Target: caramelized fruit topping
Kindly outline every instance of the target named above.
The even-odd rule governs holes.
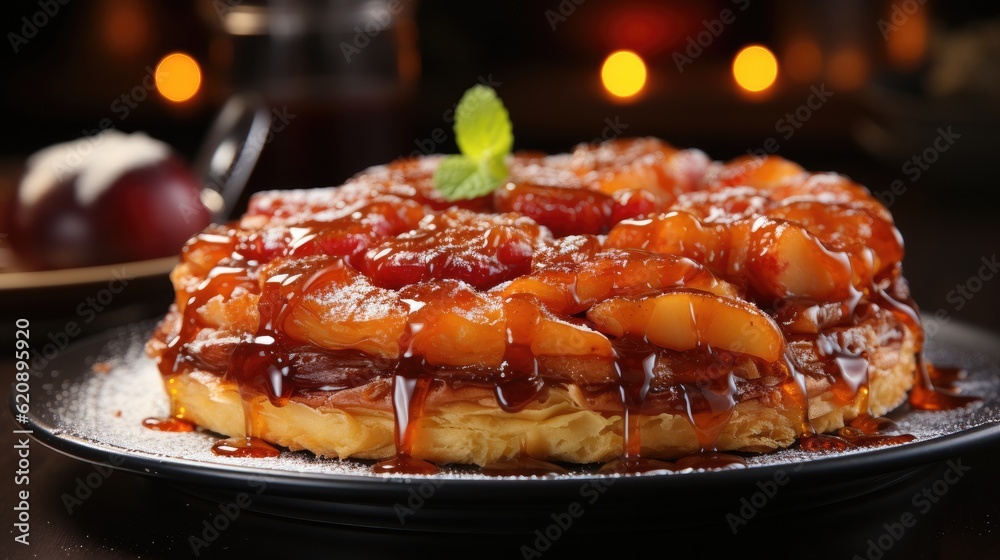
[[[837,403],[868,398],[871,349],[861,336],[873,327],[884,344],[898,346],[907,331],[916,339],[918,363],[910,405],[927,411],[954,408],[975,400],[951,388],[959,373],[923,364],[921,320],[901,274],[902,242],[888,212],[864,188],[833,174],[810,174],[782,158],[746,158],[714,165],[698,150],[680,151],[651,138],[579,146],[570,156],[516,155],[510,159],[510,182],[489,196],[450,205],[435,191],[431,180],[438,158],[421,158],[370,169],[337,189],[257,193],[239,223],[211,227],[190,239],[172,276],[178,301],[149,345],[165,378],[196,369],[224,376],[239,386],[246,422],[243,436],[218,442],[212,451],[227,456],[273,456],[279,451],[261,439],[255,419],[264,403],[279,407],[305,395],[360,387],[378,379],[392,394],[397,456],[375,466],[375,472],[427,474],[438,468],[413,456],[428,394],[447,383],[492,387],[498,406],[507,411],[523,410],[552,388],[576,385],[597,410],[622,417],[622,453],[603,472],[628,473],[740,467],[741,458],[716,452],[718,437],[738,404],[778,389],[802,415],[802,449],[825,450],[896,444],[913,439],[882,419],[862,415],[834,434],[814,434],[809,421],[805,378],[827,382]],[[699,452],[671,463],[643,456],[642,417],[665,413],[683,416],[698,436]],[[560,472],[562,468],[526,455],[487,467],[483,472],[506,475]],[[146,419],[149,429],[183,431],[194,426],[180,418]]]

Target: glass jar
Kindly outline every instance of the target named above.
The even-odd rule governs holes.
[[[272,110],[271,130],[246,190],[247,194],[271,188],[302,188],[338,184],[370,165],[386,163],[402,155],[413,138],[412,108],[419,68],[416,26],[413,16],[416,0],[215,0],[204,4],[203,15],[217,31],[210,47],[211,63],[230,94],[252,92],[262,95]]]

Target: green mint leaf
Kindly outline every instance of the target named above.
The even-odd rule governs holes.
[[[454,130],[456,135],[456,142],[463,155],[475,161],[482,161],[509,154],[513,145],[512,127],[507,110],[492,88],[482,85],[477,85],[465,92],[456,109]]]
[[[495,183],[494,188],[498,187],[502,181],[508,177],[508,169],[506,163],[506,157],[507,153],[502,154],[498,154],[484,161],[480,161],[480,169],[485,171],[495,178]]]
[[[500,183],[506,175],[506,168],[501,160],[500,164],[503,168],[504,177],[497,177],[492,170],[497,167],[495,163],[486,162],[480,164],[464,156],[458,155],[451,155],[444,158],[435,171],[433,179],[436,187],[448,201],[477,198],[492,192]]]
[[[457,143],[463,155],[451,155],[443,159],[434,175],[434,186],[450,201],[480,197],[490,193],[508,176],[506,157],[510,154],[513,144],[512,126],[507,111],[493,89],[482,85],[477,85],[465,92],[456,109],[454,129]]]

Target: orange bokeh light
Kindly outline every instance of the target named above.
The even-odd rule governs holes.
[[[823,53],[815,40],[805,37],[801,37],[790,40],[787,45],[783,59],[783,66],[789,77],[798,82],[813,82],[820,77],[823,67]]]
[[[869,65],[864,53],[859,47],[848,45],[835,50],[829,57],[827,69],[827,79],[834,90],[855,90],[861,87],[867,81],[869,70]]]
[[[631,51],[621,50],[613,53],[606,58],[601,69],[601,77],[602,83],[606,90],[613,95],[620,98],[630,98],[641,92],[646,83],[647,77],[646,65],[640,56]]]
[[[164,57],[158,64],[155,70],[155,80],[157,89],[163,97],[174,102],[183,102],[193,97],[200,90],[201,80],[201,71],[197,62],[187,54],[181,53],[173,53]]]
[[[910,70],[917,68],[923,61],[927,50],[929,38],[929,24],[926,9],[922,6],[911,14],[905,22],[887,35],[887,53],[890,63],[899,69]]]
[[[769,49],[760,45],[751,45],[742,49],[735,57],[732,64],[732,73],[738,85],[744,90],[755,93],[763,91],[771,87],[777,79],[778,69],[777,59]]]

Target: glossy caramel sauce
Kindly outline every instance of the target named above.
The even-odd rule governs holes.
[[[428,396],[437,387],[481,386],[492,390],[498,407],[513,413],[541,400],[549,389],[576,384],[591,402],[616,402],[601,412],[622,417],[622,455],[602,467],[600,472],[637,473],[745,467],[740,456],[718,452],[716,443],[738,403],[779,389],[789,405],[803,410],[801,449],[823,451],[901,444],[913,439],[886,420],[863,414],[833,434],[816,434],[808,419],[807,381],[822,382],[841,406],[859,399],[866,411],[872,358],[867,336],[878,336],[882,345],[900,347],[907,331],[915,340],[918,361],[908,405],[921,411],[962,407],[976,399],[953,391],[959,371],[924,364],[921,319],[901,273],[902,243],[887,211],[860,187],[832,176],[802,175],[788,162],[785,183],[766,183],[767,164],[742,159],[713,171],[696,155],[622,140],[553,164],[542,157],[514,161],[511,183],[484,197],[450,208],[429,184],[432,167],[414,160],[374,170],[337,189],[257,194],[241,222],[214,227],[193,238],[183,250],[176,278],[177,306],[158,331],[156,358],[165,378],[193,369],[216,373],[237,384],[243,404],[246,437],[218,441],[212,451],[220,455],[266,457],[280,452],[262,439],[255,421],[264,402],[279,408],[302,395],[353,389],[379,378],[390,382],[396,455],[373,466],[380,473],[432,474],[439,467],[415,457]],[[782,338],[779,359],[765,359],[740,343],[699,331],[694,346],[663,347],[645,336],[602,334],[587,313],[596,303],[622,298],[656,304],[656,296],[687,291],[746,301],[772,319]],[[668,462],[643,456],[641,418],[664,413],[682,416],[693,428],[700,451]],[[487,475],[532,475],[566,472],[561,466],[522,455],[481,469]],[[627,188],[629,173],[640,173],[625,153],[644,163],[650,154],[675,163],[640,176],[658,183],[656,189]],[[180,419],[147,419],[150,429],[180,431],[193,426]],[[764,331],[751,323],[745,326],[750,343]],[[368,333],[355,341],[349,332]]]
[[[422,361],[416,357],[404,357],[400,362],[392,381],[393,401],[393,409],[395,421],[395,433],[396,456],[373,466],[375,472],[387,473],[430,474],[436,473],[438,469],[434,464],[412,457],[415,429],[415,425],[423,414],[425,401],[433,380],[430,376],[422,375]]]
[[[800,438],[799,444],[802,449],[809,451],[840,451],[860,447],[880,447],[910,442],[916,439],[912,435],[900,433],[897,426],[890,420],[885,418],[875,418],[865,413],[852,420],[845,426],[837,430],[835,434],[816,434]]]
[[[231,457],[241,457],[258,458],[275,457],[279,455],[280,451],[276,448],[263,440],[256,437],[236,437],[217,441],[211,448],[213,453],[220,456]]]
[[[194,424],[188,421],[174,417],[162,418],[151,417],[143,420],[142,425],[147,428],[158,431],[175,432],[192,432],[195,428]],[[121,415],[119,410],[118,416]]]

